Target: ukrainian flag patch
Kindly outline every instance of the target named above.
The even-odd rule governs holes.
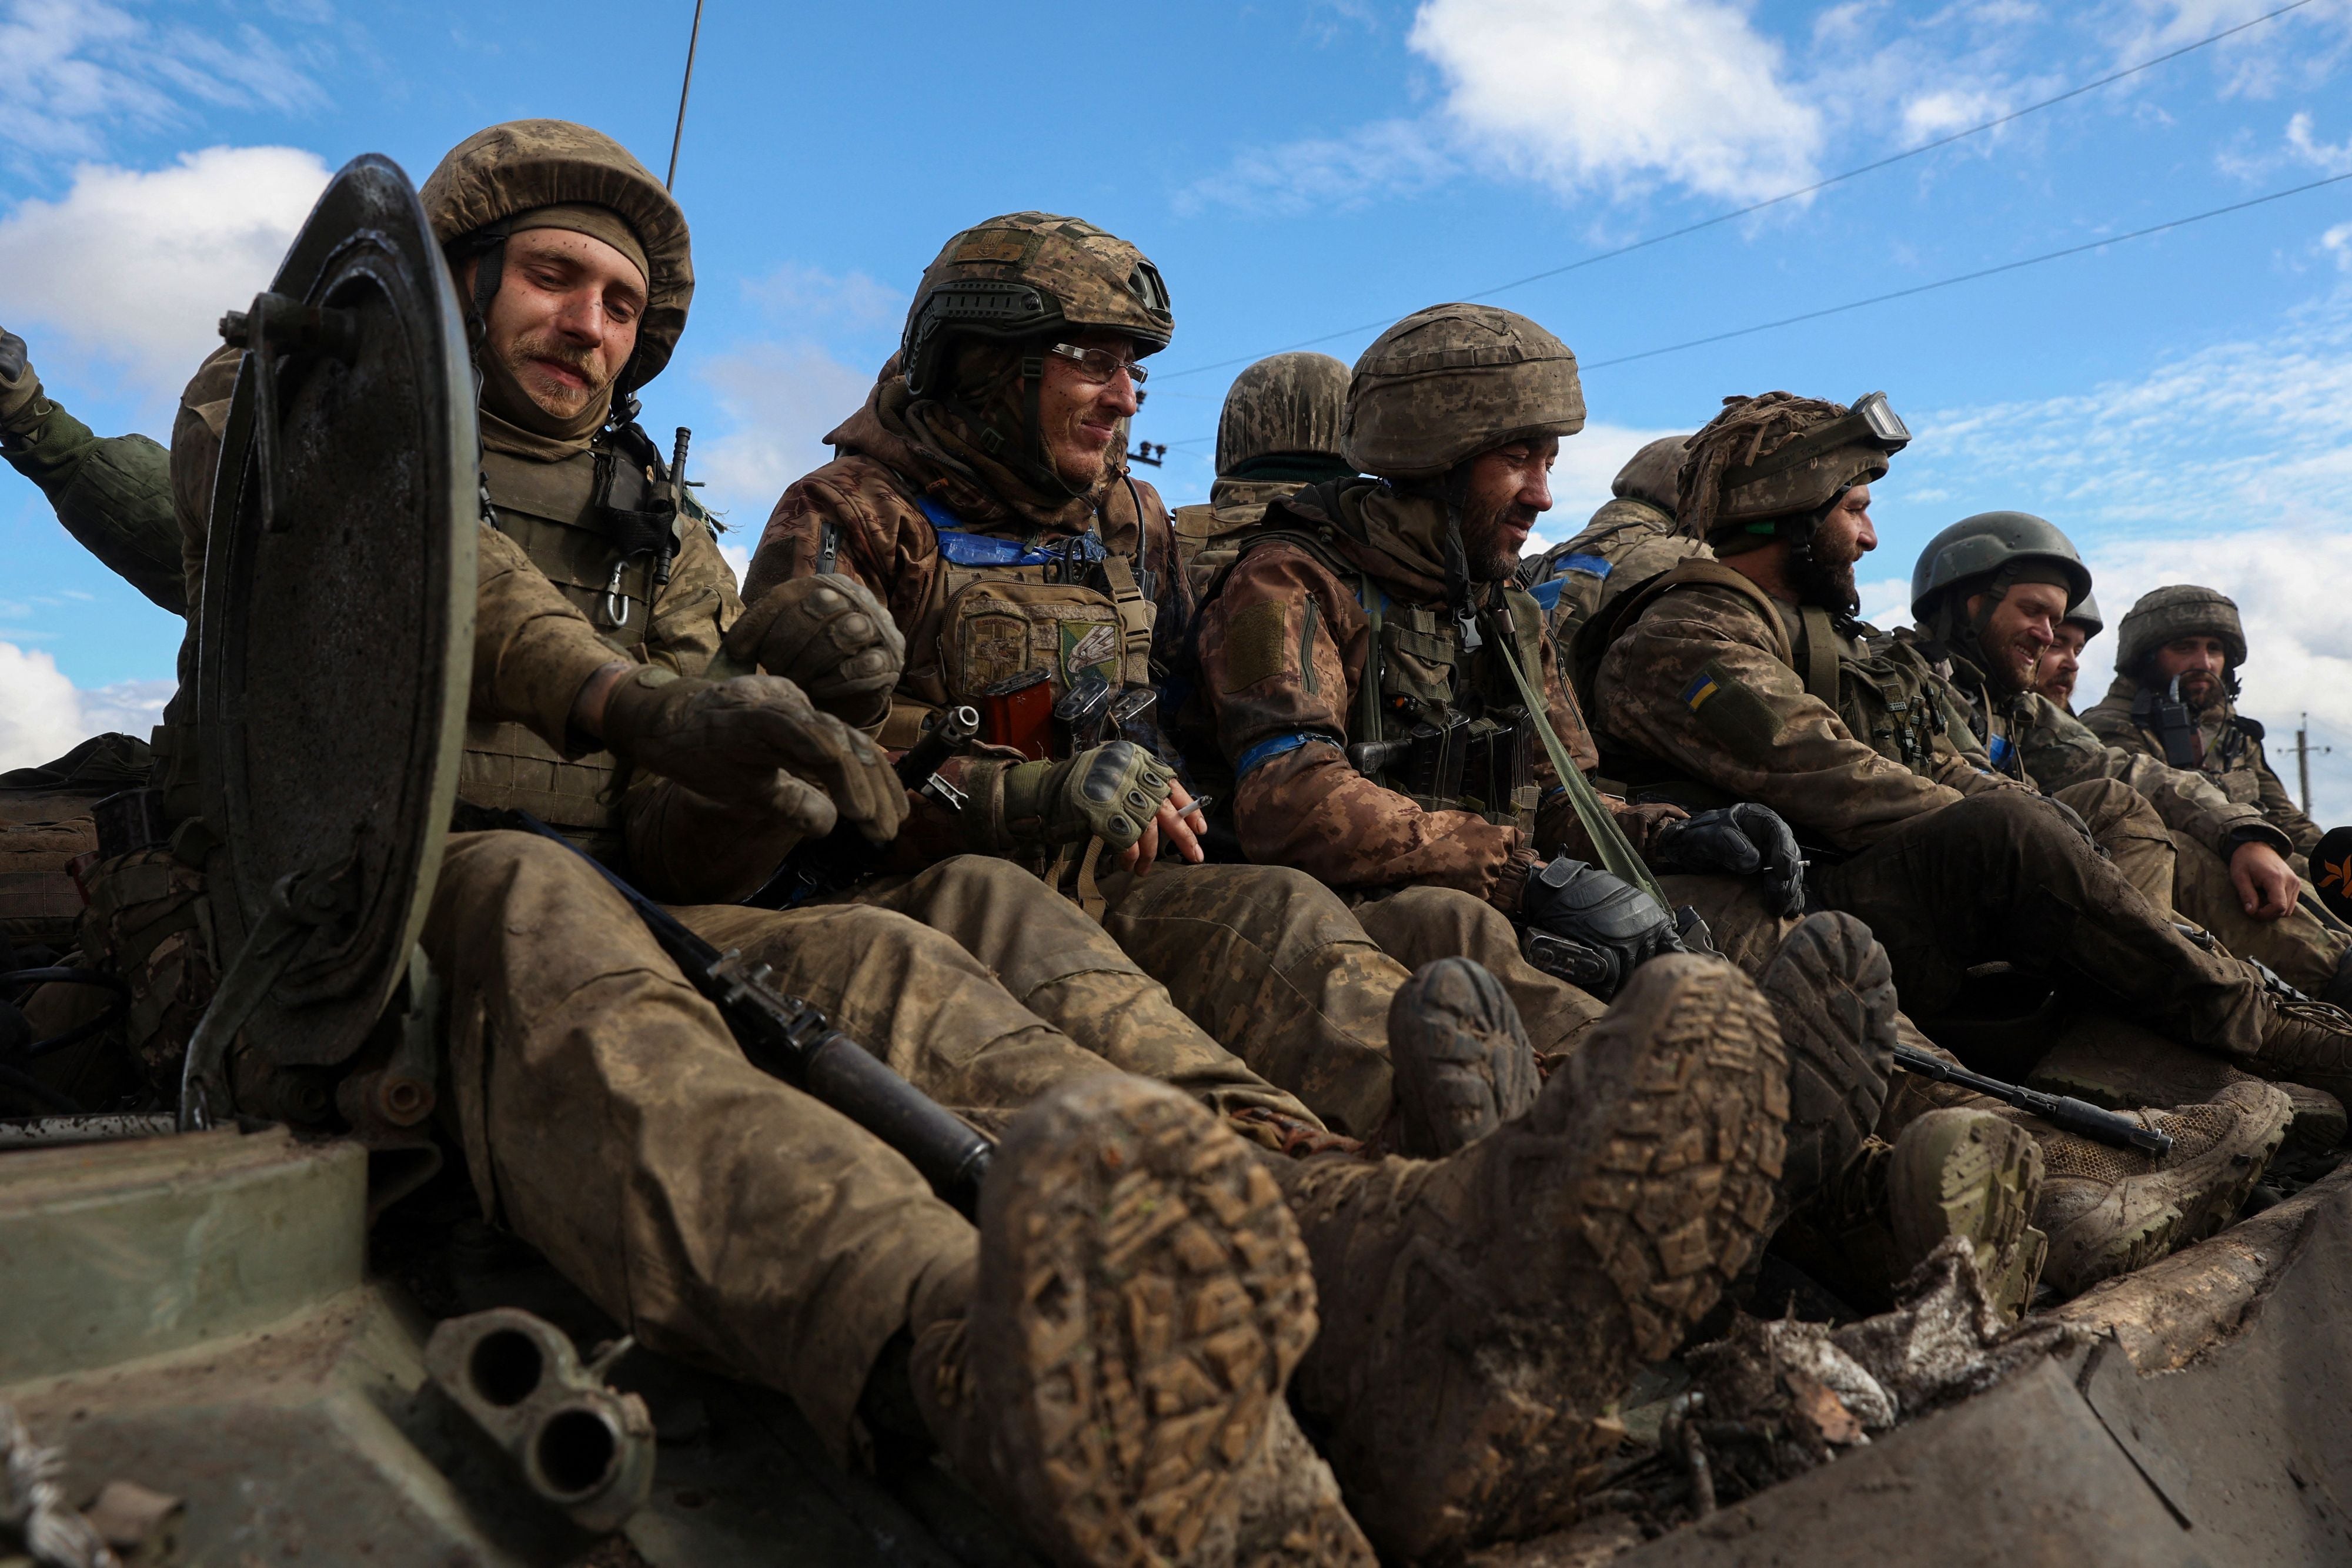
[[[1708,700],[1717,695],[1721,688],[1711,669],[1703,672],[1687,685],[1681,695],[1681,700],[1696,715]]]

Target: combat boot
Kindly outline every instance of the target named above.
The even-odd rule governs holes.
[[[1898,1005],[1889,958],[1864,922],[1846,913],[1813,914],[1792,930],[1758,981],[1773,1010],[1790,1059],[1790,1086],[1783,1204],[1793,1207],[1848,1169],[1878,1124],[1893,1072]]]
[[[2040,1134],[2047,1175],[2034,1223],[2048,1234],[2051,1248],[2045,1275],[2063,1295],[2071,1296],[2103,1280],[2134,1270],[2220,1229],[2234,1217],[2281,1145],[2293,1110],[2289,1096],[2275,1085],[2244,1079],[2223,1085],[2207,1103],[2125,1113],[2174,1138],[2174,1150],[2160,1160],[2145,1151],[2116,1147],[2069,1133],[2052,1131]]]
[[[1924,1111],[1903,1127],[1892,1143],[1874,1135],[1854,1161],[1778,1233],[1773,1247],[1859,1311],[1874,1313],[1895,1306],[1895,1290],[1946,1238],[1958,1236],[1969,1241],[1988,1301],[2012,1322],[2030,1304],[2046,1254],[2046,1238],[2032,1223],[2042,1183],[2042,1163],[2032,1134],[1994,1113],[1968,1106]]]
[[[1111,1074],[1063,1086],[1031,1107],[1009,1127],[982,1194],[979,1263],[969,1309],[922,1327],[910,1366],[917,1406],[953,1468],[1055,1564],[1352,1564],[1372,1568],[1373,1553],[1344,1508],[1329,1469],[1299,1436],[1285,1402],[1286,1382],[1318,1331],[1309,1260],[1276,1183],[1250,1147],[1191,1099],[1153,1082]]]
[[[2055,1045],[2037,1062],[2027,1083],[2032,1087],[2077,1097],[2105,1108],[2171,1107],[2211,1101],[2229,1083],[2247,1081],[2251,1076],[2225,1058],[2183,1045],[2137,1023],[2095,1011],[2070,1021]],[[2346,1108],[2333,1094],[2300,1083],[2282,1082],[2276,1085],[2289,1095],[2293,1113],[2273,1170],[2293,1159],[2300,1164],[2324,1158],[2344,1143],[2348,1130]]]
[[[2255,1056],[2239,1064],[2263,1078],[2295,1082],[2324,1092],[2352,1106],[2352,1014],[2327,1003],[2266,997],[2270,1015]]]
[[[1389,1011],[1388,1039],[1398,1106],[1397,1148],[1408,1157],[1429,1159],[1448,1155],[1532,1109],[1539,1087],[1533,1052],[1517,1008],[1503,987],[1485,967],[1467,957],[1449,956],[1423,965],[1395,993]]]
[[[1781,1169],[1788,1067],[1769,1008],[1751,982],[1721,959],[1675,954],[1644,964],[1526,1114],[1440,1162],[1324,1155],[1276,1167],[1315,1265],[1325,1325],[1297,1376],[1293,1399],[1339,1477],[1348,1505],[1390,1562],[1447,1558],[1486,1541],[1527,1538],[1567,1521],[1624,1435],[1613,1409],[1638,1368],[1671,1354],[1755,1251]]]

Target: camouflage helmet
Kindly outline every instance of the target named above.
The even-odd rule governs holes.
[[[1946,528],[1931,539],[1915,564],[1911,588],[1914,621],[1926,624],[1948,590],[1968,586],[2036,565],[2063,576],[2070,607],[2091,592],[2092,574],[2065,534],[2045,519],[2021,511],[1996,511],[1973,515]]]
[[[1660,438],[1644,444],[1622,468],[1612,482],[1612,494],[1618,498],[1637,500],[1654,507],[1671,516],[1676,511],[1679,468],[1691,439],[1687,434]]]
[[[2105,623],[2094,594],[2085,592],[2068,611],[2062,619],[2062,623],[2078,626],[2084,631],[2085,644],[2103,632]]]
[[[1033,211],[992,217],[952,236],[922,276],[906,321],[899,350],[910,391],[920,396],[937,388],[945,348],[960,335],[1012,342],[1071,329],[1118,331],[1135,340],[1139,356],[1165,349],[1173,333],[1169,295],[1157,270],[1136,246],[1079,219]]]
[[[2231,599],[2212,589],[2188,584],[2161,587],[2141,597],[2121,619],[2116,667],[2119,674],[2130,674],[2156,651],[2179,639],[2196,635],[2212,636],[2222,643],[2229,669],[2233,672],[2246,663],[2248,647],[2238,609]]]
[[[1338,458],[1349,372],[1343,361],[1318,352],[1286,352],[1258,361],[1236,376],[1223,402],[1217,435],[1215,464],[1218,475],[1226,476],[1245,461],[1276,455],[1307,455]]]
[[[1879,392],[1868,394],[1852,406],[1774,391],[1756,397],[1727,396],[1723,412],[1690,439],[1677,476],[1678,517],[1685,535],[1715,544],[1719,554],[1760,547],[1778,536],[1780,520],[1811,518],[1830,507],[1843,490],[1884,477],[1890,456],[1908,444],[1909,433]]]
[[[522,120],[493,126],[469,136],[446,154],[424,183],[419,195],[436,236],[455,262],[502,246],[509,221],[528,212],[559,206],[603,208],[617,215],[643,249],[649,293],[632,358],[614,382],[622,397],[660,374],[682,333],[694,288],[689,231],[682,211],[665,187],[616,141],[589,127],[557,120]],[[476,291],[475,309],[484,309],[496,287],[495,275]]]
[[[1573,353],[1556,336],[1524,316],[1482,304],[1445,304],[1413,312],[1381,334],[1355,363],[1348,388],[1340,453],[1361,472],[1398,480],[1436,477],[1479,453],[1517,439],[1576,434],[1587,417]]]

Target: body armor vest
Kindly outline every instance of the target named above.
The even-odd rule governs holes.
[[[1843,634],[1827,611],[1816,606],[1783,606],[1743,575],[1716,560],[1693,559],[1628,594],[1580,632],[1575,653],[1580,688],[1587,692],[1606,649],[1658,598],[1678,587],[1698,584],[1732,589],[1753,603],[1775,635],[1774,655],[1803,679],[1807,693],[1831,707],[1852,735],[1887,759],[1932,778],[1937,751],[1978,752],[1984,749],[1964,713],[1952,702],[1948,685],[1916,646],[1864,625],[1859,637]],[[1730,803],[1731,797],[1603,734],[1597,735],[1602,774],[1641,799],[1671,800],[1696,810]]]
[[[1468,621],[1454,616],[1447,605],[1399,604],[1317,533],[1262,528],[1250,534],[1234,559],[1277,539],[1306,550],[1354,591],[1370,625],[1366,664],[1348,719],[1348,753],[1359,772],[1428,810],[1467,810],[1532,834],[1539,794],[1532,766],[1542,747],[1509,673],[1489,649],[1496,639],[1508,639],[1530,680],[1540,680],[1543,610],[1516,583],[1501,586],[1498,602],[1480,607]],[[1310,671],[1321,611],[1310,594],[1301,658]]]
[[[641,511],[655,487],[641,472],[601,447],[550,463],[486,450],[481,455],[493,522],[590,622],[618,655],[638,658],[650,625],[656,561],[649,553],[622,559],[601,522],[600,505]],[[486,808],[524,810],[599,851],[613,844],[615,758],[606,750],[568,759],[520,723],[468,720],[460,778],[460,798]]]
[[[956,516],[927,497],[916,501],[935,529],[940,560],[880,740],[893,750],[913,746],[927,716],[950,705],[971,704],[988,712],[991,690],[1036,685],[1040,674],[1054,701],[1066,694],[1073,682],[1098,676],[1112,692],[1153,686],[1150,655],[1157,610],[1150,571],[1142,568],[1142,507],[1137,495],[1133,557],[1108,549],[1098,532],[1034,544],[967,529]],[[823,525],[817,570],[830,571],[838,551],[834,524]]]

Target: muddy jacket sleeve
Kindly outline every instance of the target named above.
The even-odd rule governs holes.
[[[2118,779],[2150,801],[2168,830],[2183,833],[2228,860],[2241,842],[2250,840],[2267,842],[2284,854],[2291,850],[2285,835],[2265,821],[2259,809],[2233,801],[2204,774],[2171,768],[2146,753],[2108,746],[2081,721],[2037,694],[2028,697],[2017,738],[2026,771],[2046,793],[2099,777]]]
[[[1271,543],[1253,550],[1232,570],[1219,597],[1201,610],[1199,642],[1202,685],[1214,716],[1220,747],[1237,775],[1234,811],[1244,852],[1254,862],[1294,866],[1340,890],[1424,883],[1457,887],[1512,908],[1534,853],[1517,831],[1462,810],[1430,810],[1357,773],[1344,753],[1354,693],[1364,668],[1370,627],[1353,593],[1320,563],[1296,547]]]
[[[1772,632],[1745,598],[1730,590],[1701,585],[1675,590],[1651,604],[1609,650],[1595,679],[1596,711],[1606,730],[1665,765],[1734,796],[1769,805],[1801,831],[1838,850],[1859,852],[1917,814],[1959,800],[1961,775],[1975,772],[1958,754],[1938,758],[1940,782],[1914,772],[1855,738],[1829,706],[1808,694],[1798,673],[1780,659]]]

